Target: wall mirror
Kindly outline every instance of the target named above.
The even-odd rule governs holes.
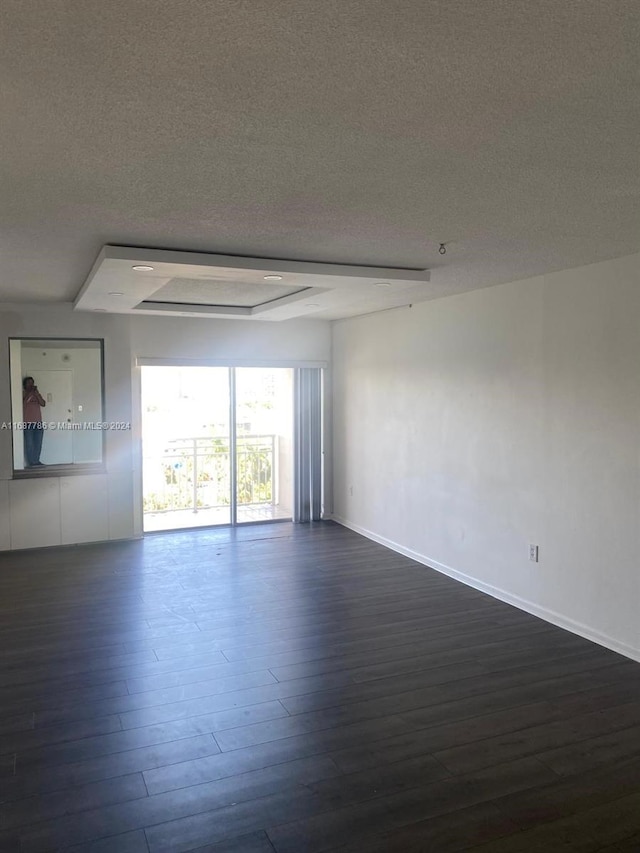
[[[21,339],[9,339],[12,415],[13,465],[15,474],[33,476],[69,474],[103,465],[105,428],[104,419],[103,342],[98,339]]]

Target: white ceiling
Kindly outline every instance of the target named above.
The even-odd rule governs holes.
[[[427,296],[431,298],[632,253],[640,249],[640,3],[636,0],[267,0],[180,0],[3,0],[0,51],[2,68],[0,301],[74,301],[104,244],[329,263],[432,270]],[[447,243],[447,255],[438,255],[439,242]]]

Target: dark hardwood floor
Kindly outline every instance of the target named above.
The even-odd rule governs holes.
[[[144,541],[0,554],[0,850],[27,853],[68,850],[78,853],[321,853],[413,853],[549,851],[640,852],[640,665],[461,585],[338,526],[320,522],[149,535]]]

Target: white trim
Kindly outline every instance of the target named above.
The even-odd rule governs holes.
[[[168,367],[253,367],[280,368],[327,368],[328,362],[322,361],[303,361],[288,359],[283,360],[269,359],[231,359],[227,358],[219,359],[199,358],[195,359],[187,358],[172,358],[135,356],[135,367],[149,366]]]
[[[500,588],[483,582],[388,539],[336,515],[332,515],[331,520],[366,537],[429,568],[433,569],[458,581],[553,624],[598,644],[640,663],[640,650],[624,643],[555,611],[543,607],[514,595]]]

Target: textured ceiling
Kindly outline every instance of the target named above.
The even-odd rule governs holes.
[[[631,253],[640,249],[640,3],[636,0],[259,0],[180,0],[3,0],[0,57],[2,69],[0,301],[74,300],[104,243],[326,262],[430,269],[433,297]],[[447,243],[447,255],[438,255],[439,242]]]

